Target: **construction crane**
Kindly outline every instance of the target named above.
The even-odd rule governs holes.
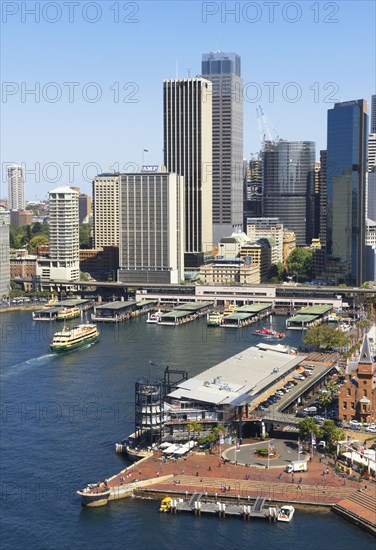
[[[265,115],[261,106],[259,106],[256,110],[258,127],[259,131],[260,139],[262,146],[268,141],[274,143],[278,141],[279,137],[276,133],[275,129],[272,126],[270,122]],[[275,137],[273,139],[273,133]]]

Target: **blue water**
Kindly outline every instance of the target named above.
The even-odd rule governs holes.
[[[353,549],[356,544],[365,550],[374,549],[373,538],[330,513],[297,512],[290,525],[270,525],[266,522],[243,523],[241,519],[159,515],[157,501],[131,499],[112,503],[101,509],[83,509],[75,493],[84,483],[100,480],[116,473],[128,463],[114,453],[114,442],[133,431],[134,382],[139,376],[161,375],[165,366],[188,369],[190,376],[212,366],[258,341],[249,328],[240,331],[208,328],[203,320],[179,327],[164,327],[146,324],[143,317],[118,326],[101,325],[101,342],[79,351],[59,356],[50,354],[49,343],[57,324],[32,323],[30,312],[3,313],[0,317],[1,367],[0,382],[2,412],[1,423],[1,522],[0,541],[2,549],[90,549],[94,548],[117,549],[130,547],[134,549],[217,548],[246,548],[257,546],[296,549]],[[298,346],[301,334],[293,332],[282,342]],[[284,331],[284,318],[277,318],[273,327]],[[149,367],[149,360],[159,363],[161,367]]]

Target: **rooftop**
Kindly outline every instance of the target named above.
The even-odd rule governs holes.
[[[300,356],[285,354],[275,351],[262,351],[256,347],[250,347],[196,376],[180,384],[176,390],[169,394],[169,397],[179,399],[190,399],[215,404],[237,405],[252,401],[256,396],[282,376],[293,370],[307,356]]]

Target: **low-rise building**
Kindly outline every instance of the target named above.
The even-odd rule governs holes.
[[[256,266],[258,267],[260,274],[260,282],[267,282],[269,271],[272,264],[272,259],[271,244],[269,240],[265,238],[260,238],[257,242],[253,243],[249,242],[244,244],[241,248],[239,254],[240,258],[245,260],[246,264]]]
[[[119,247],[115,246],[104,246],[103,248],[95,249],[80,249],[79,253],[80,261],[80,272],[88,273],[95,279],[101,281],[116,280],[116,274],[119,267]]]
[[[339,420],[346,422],[356,420],[365,423],[376,422],[376,365],[375,358],[372,353],[368,335],[366,335],[361,348],[358,361],[348,363],[346,374],[346,382],[341,387],[339,393]]]
[[[296,236],[294,232],[292,231],[284,231],[283,238],[283,262],[286,268],[286,263],[287,259],[291,253],[296,247]]]
[[[236,283],[249,285],[258,284],[261,282],[260,277],[260,266],[255,264],[247,264],[242,258],[235,258],[233,259],[217,259],[212,263],[200,267],[200,272],[199,277],[203,284],[229,284]]]
[[[33,216],[34,214],[32,210],[14,210],[10,212],[10,214],[11,224],[18,225],[28,225],[32,224],[33,220]]]
[[[27,250],[23,249],[19,249],[10,259],[10,275],[12,279],[20,279],[24,280],[23,285],[24,290],[28,291],[32,291],[32,282],[36,275],[37,256],[28,254]]]

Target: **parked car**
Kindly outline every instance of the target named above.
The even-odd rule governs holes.
[[[371,425],[367,427],[365,431],[371,433],[376,433],[376,427],[375,425],[373,426]]]

